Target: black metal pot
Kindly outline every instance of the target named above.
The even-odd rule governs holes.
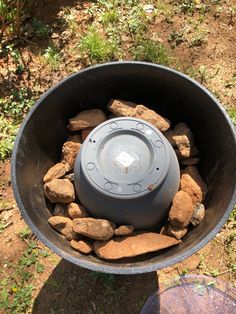
[[[88,68],[67,78],[44,94],[31,110],[24,122],[16,139],[12,160],[12,180],[15,197],[21,212],[27,223],[39,239],[57,254],[71,262],[83,267],[102,272],[122,274],[131,274],[149,272],[169,266],[190,256],[211,240],[225,223],[236,202],[236,169],[235,165],[236,147],[236,139],[234,126],[225,111],[211,93],[192,79],[174,70],[162,66],[138,62],[115,62]],[[195,136],[196,144],[200,151],[200,158],[199,171],[209,187],[205,204],[207,209],[205,218],[201,225],[190,231],[184,238],[180,245],[158,252],[139,257],[131,262],[126,260],[115,262],[103,261],[92,255],[88,256],[82,255],[70,248],[69,243],[53,230],[47,222],[50,215],[50,205],[46,203],[43,191],[42,178],[48,168],[60,159],[61,146],[68,136],[68,131],[66,127],[67,120],[82,110],[92,108],[100,108],[104,109],[110,98],[116,98],[141,103],[156,110],[164,116],[168,117],[173,124],[183,121],[189,125]]]

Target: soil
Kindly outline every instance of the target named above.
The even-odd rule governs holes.
[[[201,273],[216,276],[236,286],[236,275],[235,268],[236,260],[235,243],[235,221],[229,220],[214,240],[189,259],[162,271],[139,275],[128,276],[108,275],[101,274],[77,267],[61,259],[51,252],[32,236],[31,237],[37,244],[39,248],[48,252],[49,256],[45,258],[40,257],[40,261],[44,268],[43,272],[35,273],[30,281],[34,287],[32,305],[27,311],[31,313],[139,313],[147,297],[158,288],[158,284],[165,285],[171,277],[188,273]],[[217,11],[217,5],[213,6],[200,26],[206,34],[206,40],[199,46],[191,47],[186,40],[172,49],[168,39],[172,31],[184,31],[200,16],[187,16],[183,14],[173,15],[171,23],[166,22],[163,15],[157,15],[150,27],[150,34],[158,34],[160,40],[167,48],[181,69],[193,76],[214,93],[226,107],[236,108],[236,86],[229,83],[236,72],[236,51],[235,47],[236,29],[236,17],[230,13],[230,9],[235,5],[234,0],[221,1],[221,10]],[[50,1],[45,0],[35,3],[31,10],[31,15],[49,25],[59,37],[55,39],[35,38],[18,41],[17,46],[20,51],[26,70],[20,74],[16,74],[16,66],[11,57],[0,59],[0,75],[2,82],[0,86],[1,97],[8,96],[12,89],[21,86],[36,90],[39,95],[62,79],[85,66],[71,51],[78,41],[82,33],[91,22],[85,10],[91,7],[92,2],[71,0],[66,2],[66,7],[77,9],[77,34],[68,41],[63,33],[66,29],[59,16],[65,5],[65,1],[61,0]],[[13,275],[13,268],[9,266],[17,264],[29,244],[28,239],[20,238],[19,233],[26,225],[21,216],[14,200],[10,179],[10,161],[0,162],[0,217],[4,224],[4,229],[0,231],[0,277],[0,281]],[[57,43],[63,56],[62,61],[57,69],[53,69],[47,64],[42,63],[41,53],[51,41]],[[126,59],[131,59],[130,52],[126,50]],[[194,34],[190,32],[186,32],[186,39]],[[6,313],[4,309],[0,309],[0,313]],[[200,72],[195,70],[202,67]],[[229,238],[231,242],[227,247]]]

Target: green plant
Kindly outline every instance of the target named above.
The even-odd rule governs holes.
[[[55,70],[59,68],[60,63],[61,59],[61,55],[60,54],[55,46],[49,46],[44,52],[42,56],[43,58],[44,63],[48,64],[51,68]]]
[[[15,137],[18,130],[18,125],[15,125],[13,121],[4,117],[1,113],[0,116],[0,159],[3,160],[4,160],[9,157],[13,148]]]
[[[32,235],[32,233],[30,229],[28,228],[30,227],[25,227],[21,229],[18,234],[19,234],[20,238],[23,239],[29,239]]]
[[[80,51],[84,56],[88,58],[91,63],[102,62],[108,61],[114,59],[115,59],[117,47],[116,42],[112,40],[110,40],[103,36],[92,26],[88,30],[86,34],[81,38],[79,46]]]
[[[102,14],[99,20],[100,20],[103,25],[108,26],[110,24],[116,23],[117,22],[119,18],[119,14],[117,10],[115,9],[110,9],[108,10],[103,13]]]
[[[179,45],[184,42],[184,36],[183,32],[178,32],[174,30],[172,31],[171,32],[168,39],[169,42],[173,43],[172,47],[178,46]]]
[[[231,108],[227,110],[229,115],[231,118],[234,124],[236,124],[236,108]]]
[[[33,18],[32,23],[32,25],[35,31],[35,35],[40,38],[43,37],[44,37],[48,36],[51,32],[50,28],[41,21],[35,18]]]
[[[151,62],[160,64],[164,65],[168,65],[170,62],[170,58],[164,46],[160,43],[159,43],[147,38],[148,39],[142,39],[136,43],[132,50],[135,61],[136,60]]]

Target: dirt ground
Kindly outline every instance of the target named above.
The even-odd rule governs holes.
[[[200,251],[189,259],[162,271],[139,275],[128,276],[108,275],[97,273],[77,267],[61,259],[50,251],[31,234],[21,216],[13,197],[10,174],[10,160],[7,158],[0,163],[0,313],[115,313],[139,313],[148,296],[172,277],[189,273],[204,274],[222,279],[236,287],[236,239],[235,216],[232,215],[218,235]],[[186,73],[200,82],[216,95],[226,109],[235,112],[236,106],[236,9],[234,1],[199,1],[194,2],[193,12],[180,9],[180,3],[189,4],[189,1],[157,1],[149,2],[139,1],[139,5],[152,4],[157,11],[149,18],[146,32],[151,39],[164,46],[170,58],[169,65]],[[95,22],[101,30],[105,28],[97,22],[104,7],[104,1],[79,1],[73,0],[65,1],[59,0],[45,1],[35,1],[30,10],[30,16],[40,21],[51,30],[50,34],[42,37],[37,36],[17,38],[14,45],[21,55],[17,61],[12,53],[0,55],[0,91],[1,99],[9,97],[13,89],[26,88],[30,95],[36,99],[46,90],[68,75],[96,62],[87,55],[81,56],[77,47],[78,43],[90,25]],[[134,44],[134,37],[128,33],[125,23],[120,30],[119,48],[122,52],[122,56],[113,56],[111,60],[125,59],[133,60],[134,56],[131,51]],[[54,54],[45,60],[45,50],[50,46],[56,47],[60,57]],[[129,14],[122,5],[118,8],[125,17]],[[20,65],[24,65],[24,71],[18,71]]]

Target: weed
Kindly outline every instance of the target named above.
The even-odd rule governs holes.
[[[44,63],[49,65],[52,69],[57,70],[59,67],[61,59],[61,55],[60,54],[55,46],[49,46],[44,52],[44,54],[42,55]]]
[[[168,65],[170,62],[170,58],[164,46],[160,43],[154,41],[150,39],[140,39],[135,46],[132,51],[134,56],[135,60],[151,62],[160,64],[164,65]]]
[[[39,257],[42,256],[41,251],[37,247],[37,243],[30,241],[22,256],[20,258],[16,264],[8,264],[8,267],[12,269],[13,273],[10,275],[5,274],[3,270],[2,272],[6,275],[0,282],[0,310],[2,310],[6,313],[10,313],[19,314],[26,313],[30,306],[32,298],[33,286],[29,281],[33,277],[34,272],[40,273],[44,271],[44,267],[39,261]],[[21,233],[24,235],[28,232],[25,231]]]
[[[79,46],[79,48],[82,54],[86,57],[88,57],[89,60],[92,64],[98,62],[103,62],[111,60],[111,59],[115,59],[116,51],[117,47],[115,42],[114,41],[110,41],[99,33],[93,26],[88,29],[88,30],[86,34],[82,37]]]
[[[189,45],[189,47],[193,47],[200,46],[205,42],[205,39],[203,34],[200,34],[198,35],[192,39]]]
[[[141,296],[137,303],[137,307],[138,309],[142,309],[144,305],[146,300],[147,300],[147,295],[145,294]]]
[[[32,25],[35,31],[35,35],[40,38],[43,37],[45,37],[51,34],[52,30],[51,32],[50,28],[41,21],[35,18],[33,18],[32,23]]]
[[[76,21],[78,12],[73,8],[68,7],[63,11],[63,15],[62,13],[61,16],[63,19],[66,25],[67,29],[67,31],[69,34],[71,36],[76,34],[77,28],[78,26]]]
[[[12,151],[16,134],[18,130],[18,125],[15,124],[12,120],[5,117],[1,114],[0,115],[0,159],[3,160],[4,160],[9,157]]]
[[[21,229],[18,234],[19,234],[20,238],[23,239],[29,239],[32,235],[32,233],[30,229],[28,228],[30,227],[25,227]]]
[[[234,124],[236,125],[236,108],[231,108],[227,110],[229,115],[231,118]]]
[[[101,15],[101,16],[99,20],[104,26],[108,26],[109,24],[113,24],[117,22],[119,18],[119,14],[117,10],[115,9],[110,9],[106,11]]]
[[[170,33],[168,40],[169,42],[173,43],[172,46],[173,47],[177,46],[184,42],[184,36],[183,32],[178,32],[174,30]]]

